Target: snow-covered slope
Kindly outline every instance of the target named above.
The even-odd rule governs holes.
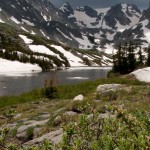
[[[89,38],[89,36],[93,36],[95,38],[99,39],[101,46],[105,46],[107,44],[114,42],[114,37],[117,32],[121,32],[130,27],[138,23],[141,13],[139,9],[135,5],[123,4],[118,4],[109,8],[104,8],[94,9],[88,6],[80,7],[73,9],[69,3],[64,3],[62,7],[59,9],[55,7],[51,4],[50,0],[41,0],[43,1],[35,0],[29,0],[31,1],[26,0],[22,1],[23,0],[8,0],[6,1],[0,0],[0,23],[6,23],[10,25],[16,26],[17,29],[21,28],[20,29],[28,33],[34,34],[38,35],[43,36],[48,39],[52,39],[65,45],[70,45],[73,47],[85,49],[91,49],[98,45],[92,42]]]
[[[119,41],[117,40],[126,42],[133,41],[137,44],[142,46],[143,47],[148,47],[148,46],[150,42],[150,6],[148,9],[143,11],[140,19],[138,23],[133,26],[130,27],[120,34],[116,34],[115,37],[115,41],[117,42]]]
[[[82,38],[82,34],[78,31],[78,27],[73,23],[75,22],[70,21],[67,17],[62,11],[55,7],[51,4],[50,0],[41,0],[43,1],[37,0],[29,0],[31,1],[25,0],[8,0],[6,1],[0,0],[0,23],[5,23],[14,26],[18,29],[20,29],[28,33],[31,33],[39,35],[49,39],[52,39],[56,41],[60,41],[63,43],[71,45],[75,47],[78,47],[79,43],[73,39],[68,40],[66,37],[64,37],[65,34],[69,36],[69,33],[73,34],[75,37]],[[57,28],[58,29],[60,30],[58,32]]]
[[[6,29],[8,32],[10,26],[14,28],[16,30],[16,34],[20,35],[20,39],[16,41],[15,36],[12,41],[20,42],[24,42],[27,49],[25,56],[29,59],[31,54],[37,59],[48,61],[51,67],[58,66],[60,67],[72,65],[74,66],[78,63],[76,61],[73,65],[72,61],[67,56],[67,52],[63,54],[59,48],[56,50],[51,45],[59,46],[66,51],[65,47],[69,47],[85,49],[97,49],[99,52],[97,58],[92,54],[85,55],[75,49],[69,48],[69,53],[71,53],[80,60],[79,64],[85,65],[85,60],[87,64],[87,57],[88,59],[88,63],[93,65],[97,65],[98,61],[95,63],[94,59],[98,60],[99,59],[100,65],[104,65],[111,64],[111,56],[114,50],[115,43],[120,43],[132,40],[140,41],[146,47],[150,41],[149,35],[150,23],[150,10],[148,9],[142,12],[134,5],[128,4],[118,4],[114,6],[107,8],[100,8],[94,9],[88,6],[80,7],[73,9],[68,2],[64,4],[60,9],[57,8],[51,4],[50,0],[11,0],[3,1],[5,0],[0,0],[0,28],[4,28],[5,25],[9,25]],[[52,40],[56,41],[62,44],[53,43],[48,45],[35,41],[26,35],[25,33],[38,36],[43,37],[47,40]],[[1,29],[0,34],[4,31]],[[3,35],[5,38],[5,33]]]
[[[12,73],[34,73],[41,72],[42,70],[38,65],[34,64],[35,65],[28,63],[22,63],[18,61],[12,61],[4,59],[1,59],[0,57],[0,74],[10,73],[14,74]]]
[[[62,10],[67,14],[69,14],[68,17],[69,18],[75,22],[81,29],[86,28],[90,33],[98,38],[102,38],[102,37],[109,40],[109,41],[113,41],[115,33],[120,31],[121,32],[138,23],[141,16],[141,12],[135,5],[125,4],[118,4],[109,8],[106,8],[94,9],[87,6],[83,7],[79,7],[73,11],[68,3],[67,3],[61,7],[61,11]]]
[[[145,68],[141,69],[140,69],[133,72],[131,74],[135,75],[135,76],[138,80],[146,82],[150,82],[150,67]]]

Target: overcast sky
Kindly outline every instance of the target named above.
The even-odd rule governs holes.
[[[80,6],[87,6],[87,5],[92,7],[94,8],[107,7],[112,6],[119,3],[125,3],[136,4],[140,9],[144,9],[148,8],[148,7],[150,0],[68,0],[69,3],[75,8],[75,7]],[[55,6],[59,7],[63,6],[61,5],[67,1],[67,0],[50,0]]]

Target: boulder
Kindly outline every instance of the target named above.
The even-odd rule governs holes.
[[[77,101],[82,101],[84,98],[85,97],[81,94],[77,96],[72,100]]]
[[[99,85],[96,90],[97,93],[101,94],[102,93],[106,93],[111,91],[115,91],[114,92],[118,90],[124,86],[120,84],[102,84],[104,85]]]
[[[98,118],[102,119],[109,118],[116,118],[116,115],[114,115],[108,112],[104,113],[103,113],[98,116]]]
[[[54,119],[54,125],[56,125],[56,126],[62,123],[62,119],[60,115],[58,116]]]
[[[68,116],[72,117],[76,115],[77,115],[77,113],[73,111],[68,111],[66,112],[62,115],[67,116]]]
[[[27,132],[28,128],[33,127],[33,128],[37,126],[41,126],[46,124],[48,122],[48,118],[47,120],[41,121],[37,121],[33,120],[24,122],[24,124],[18,128],[17,133],[17,138],[21,139],[26,138],[26,130]]]
[[[43,135],[43,136],[40,137],[32,140],[25,143],[25,145],[37,145],[41,143],[45,140],[47,140],[51,141],[56,144],[57,143],[59,143],[62,139],[63,134],[63,130],[61,127],[59,130],[53,131]]]
[[[17,114],[12,118],[16,119],[20,118],[22,115],[22,113],[18,114]]]
[[[50,116],[50,114],[48,113],[44,113],[46,114],[43,114],[37,117],[40,118],[38,119],[44,120],[49,118]]]
[[[87,116],[87,119],[91,120],[95,117],[93,116],[95,115],[91,114]]]

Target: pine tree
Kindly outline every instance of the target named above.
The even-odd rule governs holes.
[[[127,53],[128,57],[127,55],[128,67],[128,72],[126,73],[129,73],[135,70],[136,66],[136,60],[134,52],[134,47],[132,43],[130,42],[128,49],[128,55]]]
[[[116,74],[118,72],[119,74],[121,71],[120,72],[121,68],[121,45],[119,45],[118,52],[113,56],[113,60],[114,64],[113,70]]]
[[[146,65],[149,66],[150,66],[150,45],[149,45],[147,50],[148,54]]]
[[[131,72],[137,68],[137,62],[135,57],[134,48],[133,44],[130,42],[129,46],[126,42],[125,46],[121,46],[120,44],[117,52],[113,57],[113,64],[114,64],[113,68],[113,72],[116,73],[122,74],[126,74]]]
[[[138,56],[137,65],[138,67],[142,67],[144,65],[143,60],[144,62],[144,56],[143,58],[141,47],[140,47],[138,52]]]

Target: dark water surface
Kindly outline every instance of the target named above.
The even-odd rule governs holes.
[[[0,96],[17,95],[18,95],[25,92],[31,91],[31,90],[43,87],[45,79],[46,80],[53,79],[57,80],[57,84],[61,85],[68,84],[73,84],[78,83],[83,81],[94,80],[100,78],[106,78],[107,76],[108,71],[112,68],[108,67],[79,67],[77,68],[73,68],[65,70],[57,71],[52,71],[43,73],[25,74],[10,74],[0,75]]]

